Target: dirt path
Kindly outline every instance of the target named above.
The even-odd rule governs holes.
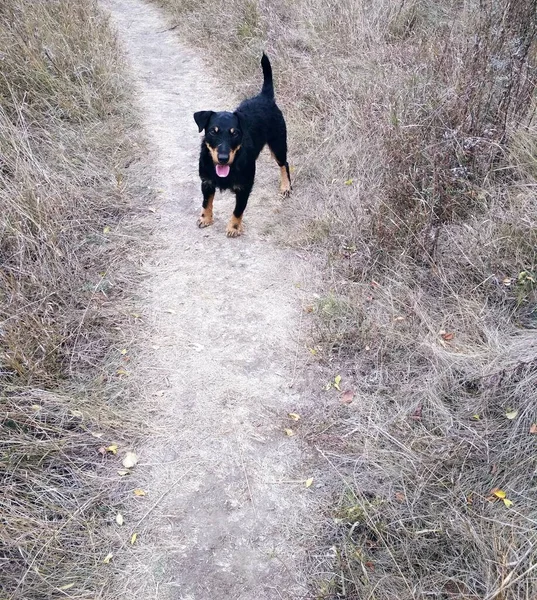
[[[200,196],[197,162],[200,141],[192,115],[198,109],[232,109],[236,102],[220,89],[194,51],[181,44],[156,7],[141,0],[105,0],[133,68],[146,127],[154,147],[154,175],[163,199],[157,210],[159,246],[155,260],[151,262],[150,297],[147,313],[154,317],[154,355],[147,357],[147,373],[142,373],[152,411],[147,417],[154,425],[154,434],[139,451],[138,483],[149,493],[132,505],[133,521],[157,503],[140,527],[139,536],[118,595],[122,598],[165,598],[191,600],[308,598],[300,569],[304,554],[295,532],[308,523],[309,501],[314,488],[306,489],[303,481],[310,476],[296,437],[286,437],[281,430],[289,426],[288,412],[301,412],[304,400],[295,392],[302,349],[298,343],[301,309],[297,285],[304,276],[297,258],[274,247],[267,237],[278,205],[278,169],[271,159],[262,158],[256,187],[245,215],[245,235],[238,239],[225,238],[225,226],[234,205],[230,195],[215,198],[215,226],[200,231],[196,226]]]

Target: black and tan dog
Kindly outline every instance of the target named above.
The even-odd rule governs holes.
[[[226,231],[227,235],[231,237],[239,236],[242,231],[242,219],[254,182],[257,158],[264,146],[268,145],[280,168],[281,174],[280,192],[284,196],[289,196],[291,189],[289,166],[287,160],[287,144],[286,125],[282,114],[275,102],[271,64],[264,53],[261,62],[264,78],[264,82],[260,94],[242,102],[234,112],[199,111],[193,115],[200,132],[206,130],[202,143],[199,164],[199,171],[203,196],[203,207],[198,223],[199,227],[207,227],[213,223],[213,201],[216,188],[222,190],[231,189],[236,194],[236,205]]]

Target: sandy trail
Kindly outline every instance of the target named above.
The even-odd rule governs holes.
[[[225,226],[233,207],[232,195],[215,197],[215,225],[202,231],[195,226],[201,202],[197,164],[200,141],[192,114],[201,109],[232,109],[236,102],[221,90],[195,52],[181,44],[155,5],[138,0],[105,0],[129,59],[146,128],[154,149],[151,160],[162,200],[157,210],[158,248],[151,262],[147,314],[152,315],[155,353],[147,357],[147,371],[140,374],[152,403],[147,418],[155,431],[139,450],[138,484],[148,491],[147,497],[133,499],[132,521],[157,504],[142,524],[128,567],[113,598],[147,598],[197,600],[309,598],[300,570],[305,552],[293,532],[308,521],[310,490],[303,485],[309,473],[296,437],[286,437],[282,429],[293,425],[286,414],[301,411],[305,401],[297,392],[302,349],[299,343],[301,305],[297,285],[305,276],[297,257],[274,246],[267,236],[279,205],[277,165],[268,157],[262,157],[253,194],[245,215],[245,235],[237,239],[225,238]]]

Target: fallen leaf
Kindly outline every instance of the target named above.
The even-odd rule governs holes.
[[[304,307],[304,311],[307,313],[312,313],[314,311],[314,307],[312,305],[308,305]]]
[[[371,562],[366,562],[365,565],[369,569],[374,571],[375,569],[375,565]]]
[[[110,563],[110,562],[113,557],[113,553],[110,553],[103,559],[103,563],[107,564]]]
[[[309,348],[309,352],[313,355],[316,355],[317,354],[317,350],[314,348]]]
[[[58,588],[59,590],[64,591],[70,589],[75,586],[75,584],[74,582],[62,586]]]
[[[342,379],[340,375],[337,375],[334,380],[334,384],[333,384],[335,388],[339,391],[341,391],[341,389],[339,385]]]
[[[123,466],[129,469],[133,467],[137,464],[138,460],[138,459],[137,455],[133,452],[127,452],[122,462]]]
[[[105,226],[103,229],[103,234],[108,234],[111,230],[110,226]]]
[[[293,436],[294,434],[293,430],[289,428],[285,428],[284,431],[288,437]]]
[[[395,497],[398,502],[404,502],[406,501],[406,497],[404,493],[400,492],[396,492]]]
[[[41,406],[36,404],[35,404],[31,406],[31,409],[35,411],[37,411],[41,410]]]
[[[476,421],[480,420],[480,415],[478,414],[473,414],[471,418]]]
[[[313,484],[314,479],[312,478],[308,478],[305,482],[305,487],[308,488]]]
[[[131,545],[134,545],[135,541],[136,542],[138,535],[137,533],[133,533],[130,540]]]
[[[121,376],[126,376],[130,374],[125,370],[126,369],[121,368],[119,369],[118,369],[116,373]]]
[[[446,332],[441,334],[442,338],[446,341],[452,341],[455,336],[456,335],[452,332]]]
[[[533,423],[530,428],[529,433],[532,434],[537,434],[537,424],[535,423]]]
[[[136,319],[140,319],[141,317],[142,316],[138,313],[137,313],[134,312],[130,314]]]
[[[351,178],[347,180],[344,183],[349,186],[352,185],[354,180]]]
[[[142,489],[140,489],[138,488],[133,491],[134,495],[139,497],[147,495],[146,494],[146,492]]]
[[[122,355],[126,355],[127,353],[127,349],[125,348],[120,351],[120,352]]]
[[[518,414],[518,411],[516,410],[512,410],[514,411],[509,411],[505,413],[506,418],[510,420],[511,420],[515,419]]]
[[[349,404],[353,402],[354,392],[350,390],[346,390],[342,395],[341,398],[341,402],[345,404]]]
[[[116,516],[116,523],[120,526],[122,526],[124,523],[124,519],[121,513],[118,513]]]
[[[504,504],[507,508],[511,507],[513,503],[512,501],[506,498],[503,499]]]
[[[298,421],[300,419],[300,415],[296,413],[289,413],[288,416],[294,421]]]
[[[502,500],[506,498],[506,492],[498,488],[493,488],[495,489],[491,490],[491,494],[497,498],[502,499]]]
[[[106,451],[111,453],[115,455],[116,453],[117,455],[118,446],[115,444],[113,444],[105,448]]]

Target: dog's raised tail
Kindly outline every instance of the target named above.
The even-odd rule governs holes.
[[[274,97],[274,89],[272,71],[271,65],[267,55],[263,53],[261,64],[263,72],[264,80],[261,92],[261,94],[273,99]]]

